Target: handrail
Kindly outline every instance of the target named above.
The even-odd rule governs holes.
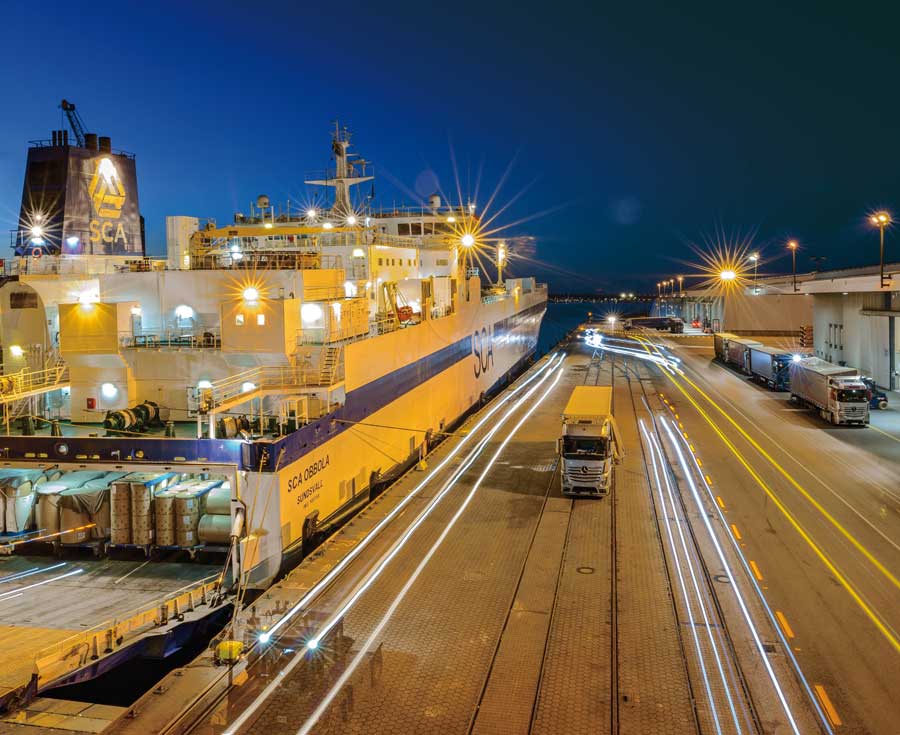
[[[0,397],[4,403],[16,400],[19,396],[44,389],[48,389],[68,381],[68,366],[64,364],[58,364],[51,367],[39,370],[31,370],[24,368],[17,373],[7,374],[0,376]]]
[[[37,677],[39,687],[81,667],[85,660],[99,657],[121,647],[129,636],[133,638],[149,629],[167,624],[171,620],[178,618],[198,605],[209,604],[211,595],[221,586],[221,574],[213,574],[162,596],[149,603],[138,606],[52,644],[38,651],[34,657],[34,673]]]

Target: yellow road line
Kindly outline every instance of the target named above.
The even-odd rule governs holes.
[[[716,496],[716,498],[717,502],[722,509],[725,510],[725,504],[720,496]]]
[[[748,442],[793,486],[871,563],[896,587],[900,590],[900,580],[894,575],[860,542],[833,516],[789,473],[765,450],[715,401],[685,375],[682,375],[686,382],[692,386],[697,392],[731,423]],[[673,381],[677,386],[676,381],[670,376]]]
[[[822,549],[815,542],[799,522],[790,512],[780,499],[748,462],[743,455],[699,404],[675,378],[672,374],[665,372],[671,382],[694,407],[771,500],[810,548],[857,604],[876,627],[889,642],[896,652],[900,653],[900,641],[889,628],[864,600]],[[646,351],[650,353],[649,349],[643,344]],[[697,458],[698,466],[701,462]]]
[[[709,475],[707,474],[704,475],[707,484],[711,487],[713,483]]]
[[[882,434],[896,442],[900,443],[900,438],[897,437],[875,426],[870,423],[869,426],[870,429]]]
[[[815,684],[814,689],[827,716],[833,726],[840,726],[842,721],[826,692],[823,686],[819,684]]]
[[[754,575],[758,581],[763,581],[763,576],[757,565],[754,560],[749,560],[749,564],[752,570]]]
[[[794,633],[785,616],[780,610],[776,610],[775,614],[780,624],[786,635],[790,639],[795,638]]]
[[[735,536],[739,541],[743,539],[736,525],[735,524],[731,524],[731,528]]]

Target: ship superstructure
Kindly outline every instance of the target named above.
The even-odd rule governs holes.
[[[167,258],[155,259],[124,252],[67,251],[72,219],[41,194],[32,163],[37,157],[84,161],[82,177],[71,180],[57,202],[80,201],[71,187],[82,187],[92,209],[86,223],[110,214],[110,207],[126,211],[137,181],[119,182],[119,164],[106,149],[74,149],[62,132],[30,152],[21,224],[13,239],[19,256],[6,264],[8,274],[0,290],[0,331],[4,368],[0,391],[6,435],[0,443],[0,456],[7,467],[179,472],[183,479],[222,479],[232,490],[232,527],[215,538],[222,547],[231,531],[237,559],[251,584],[265,586],[281,567],[286,553],[313,543],[320,531],[350,514],[533,354],[546,303],[546,289],[526,277],[491,281],[474,253],[497,262],[497,248],[480,245],[475,205],[446,206],[434,195],[425,207],[377,211],[367,199],[354,205],[352,186],[369,180],[366,163],[351,153],[349,133],[336,126],[332,142],[334,170],[309,182],[334,189],[334,203],[328,207],[274,207],[264,195],[226,226],[182,215],[167,218]],[[108,527],[98,526],[89,536],[103,554],[113,542]],[[6,528],[7,533],[36,533],[34,515]],[[194,534],[190,547],[203,549],[204,539]],[[34,228],[35,214],[51,226]]]

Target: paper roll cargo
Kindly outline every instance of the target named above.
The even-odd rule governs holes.
[[[197,535],[200,542],[206,544],[224,545],[230,543],[230,537],[232,524],[230,516],[219,514],[206,514],[201,517],[199,521]]]
[[[226,482],[221,485],[212,489],[206,497],[206,502],[205,513],[212,515],[230,515],[231,511],[231,487],[229,482]]]

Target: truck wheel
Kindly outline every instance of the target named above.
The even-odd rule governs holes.
[[[880,400],[878,404],[878,409],[883,410],[887,409],[888,405],[888,401],[886,400]]]

